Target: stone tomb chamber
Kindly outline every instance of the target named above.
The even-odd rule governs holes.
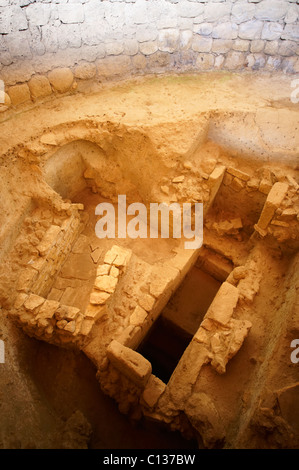
[[[17,2],[0,0],[0,342],[0,448],[137,449],[282,449],[299,447],[299,351],[298,267],[299,261],[298,134],[298,4],[293,1],[145,1]],[[104,203],[113,210],[117,229],[123,219],[118,199],[125,196],[125,212],[137,202],[149,212],[153,203],[181,206],[191,204],[193,229],[196,225],[195,206],[203,203],[203,238],[201,246],[186,249],[187,237],[175,237],[172,219],[169,236],[163,236],[161,223],[155,239],[150,237],[150,218],[143,225],[147,236],[132,238],[128,232],[99,239],[96,228],[100,218],[97,206]],[[126,226],[135,219],[132,212],[126,214]]]

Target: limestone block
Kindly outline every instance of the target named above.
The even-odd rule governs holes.
[[[147,55],[151,55],[158,51],[158,45],[157,41],[149,41],[142,43],[139,45],[139,49],[142,54]]]
[[[147,383],[143,393],[142,398],[143,402],[150,408],[153,408],[157,403],[162,394],[164,393],[166,386],[160,379],[153,375],[151,375]]]
[[[208,36],[212,33],[213,29],[213,23],[199,23],[201,24],[196,24],[193,29],[193,32],[200,35],[201,36]]]
[[[229,167],[225,170],[229,173],[234,176],[239,178],[240,179],[244,181],[248,181],[250,178],[250,176],[246,173],[233,167]]]
[[[84,80],[92,79],[96,74],[96,68],[95,64],[86,62],[87,63],[80,63],[76,68],[75,66],[74,74],[75,78],[81,79]]]
[[[82,322],[81,328],[80,330],[80,334],[84,336],[88,336],[90,333],[93,327],[94,323],[94,321],[90,319],[84,319]]]
[[[24,11],[17,5],[8,5],[8,4],[4,6],[6,7],[1,9],[0,22],[0,34],[7,34],[13,32],[13,31],[26,30],[28,29],[28,25],[26,17]]]
[[[117,278],[111,276],[105,275],[101,276],[98,276],[95,281],[94,286],[98,290],[112,294],[115,290],[118,280]]]
[[[190,18],[194,18],[200,15],[204,12],[204,7],[203,5],[199,3],[189,2],[185,0],[180,0],[178,3],[178,16],[181,17]]]
[[[226,53],[230,51],[232,47],[234,42],[231,40],[218,39],[214,39],[213,41],[212,48],[212,52],[219,53]]]
[[[252,322],[245,320],[239,320],[231,319],[228,324],[229,330],[226,332],[221,331],[214,334],[211,339],[211,345],[213,356],[211,364],[215,369],[218,373],[222,374],[226,372],[226,366],[229,360],[238,352],[242,345],[252,326]]]
[[[299,39],[299,30],[298,25],[294,24],[287,24],[284,29],[281,35],[281,39],[285,39],[289,40],[298,41]]]
[[[51,4],[41,3],[36,4],[32,3],[25,8],[26,15],[31,25],[41,26],[45,25],[49,22],[51,14]]]
[[[197,380],[202,367],[209,362],[211,357],[209,351],[205,348],[203,344],[199,344],[196,340],[191,342],[185,351],[170,379],[168,383],[167,390],[175,406],[179,409],[183,409],[187,399],[191,395],[193,387]]]
[[[283,30],[283,26],[279,23],[265,22],[265,23],[262,30],[261,39],[264,40],[271,41],[276,40],[280,38]]]
[[[245,59],[245,57],[243,53],[235,51],[231,51],[227,53],[226,60],[225,59],[224,67],[229,70],[233,70],[240,69],[244,67]]]
[[[238,301],[239,293],[237,288],[225,281],[221,286],[216,295],[206,314],[206,318],[214,320],[223,325],[227,324],[231,318]]]
[[[147,311],[142,308],[138,305],[137,305],[134,310],[130,317],[130,324],[135,326],[139,326],[143,324],[143,323],[147,317]]]
[[[27,84],[23,84],[19,85],[15,85],[9,88],[8,91],[9,96],[13,105],[18,105],[26,102],[31,100],[30,92],[29,88]]]
[[[105,44],[105,47],[107,56],[117,56],[123,53],[124,49],[124,44],[120,42],[114,41],[116,42],[110,42]]]
[[[90,296],[90,303],[93,305],[104,305],[109,298],[110,296],[110,294],[105,292],[98,292],[94,291],[96,292],[92,292]]]
[[[269,193],[261,214],[259,220],[257,224],[261,229],[265,230],[273,217],[277,208],[279,207],[286,195],[288,190],[288,183],[276,182]]]
[[[273,55],[277,54],[278,50],[278,41],[276,40],[275,40],[266,41],[266,42],[264,50],[265,55],[266,54]]]
[[[110,276],[117,278],[118,278],[120,274],[120,270],[115,266],[112,266],[110,272]]]
[[[196,36],[193,38],[192,45],[192,49],[196,52],[210,52],[212,48],[212,42],[213,44],[212,38],[200,37],[201,36]]]
[[[263,51],[265,44],[266,43],[262,40],[253,40],[251,43],[250,51],[253,53],[258,53]]]
[[[239,38],[243,39],[247,39],[251,40],[255,39],[259,39],[261,35],[262,29],[264,25],[263,21],[253,20],[241,24],[239,27]]]
[[[110,271],[110,264],[102,264],[104,265],[99,265],[97,269],[97,276],[106,275],[108,275]]]
[[[152,371],[152,367],[149,361],[147,360],[141,355],[135,351],[124,346],[115,340],[113,340],[109,345],[107,349],[107,356],[110,361],[117,370],[138,386],[142,388],[146,386]]]
[[[50,227],[45,234],[43,238],[37,247],[38,250],[41,256],[43,256],[47,254],[47,253],[50,249],[56,242],[58,236],[61,231],[60,227],[56,225],[51,225]]]
[[[259,190],[261,192],[267,195],[270,191],[272,187],[272,183],[268,180],[265,178],[264,178],[260,181]]]
[[[31,311],[42,305],[45,301],[45,299],[39,296],[34,294],[30,294],[24,303],[24,305],[26,309]]]
[[[243,3],[237,3],[232,6],[232,19],[235,23],[239,24],[253,19],[254,17],[255,9],[255,5]]]
[[[287,12],[288,7],[288,3],[284,1],[278,0],[264,0],[257,5],[255,13],[255,18],[260,20],[273,21],[277,21],[283,19]]]
[[[159,32],[158,43],[158,47],[160,51],[163,51],[171,53],[175,52],[178,48],[180,34],[179,30],[175,29],[164,29]]]
[[[247,40],[240,39],[236,39],[233,44],[232,49],[233,47],[233,50],[241,52],[246,52],[248,51],[250,42]]]
[[[17,309],[21,308],[28,297],[28,295],[24,293],[21,293],[17,295],[14,305],[14,308]]]
[[[201,70],[209,70],[213,68],[214,64],[214,57],[212,54],[208,54],[202,53],[200,54],[199,54],[196,60],[196,67]]]
[[[90,304],[89,304],[86,309],[84,313],[84,319],[93,320],[91,321],[96,322],[98,319],[103,318],[101,319],[107,318],[107,311],[105,306],[98,306]]]
[[[74,321],[70,321],[65,325],[64,330],[70,333],[74,334],[76,329],[76,322]]]
[[[236,177],[234,177],[230,186],[231,188],[232,189],[237,192],[241,191],[245,186],[244,182],[240,179]]]
[[[35,75],[28,83],[31,95],[33,99],[41,98],[49,95],[53,92],[52,91],[49,81],[46,76],[40,75]]]
[[[291,41],[285,40],[279,46],[278,50],[278,54],[282,56],[291,56],[296,55],[298,49],[298,51],[299,51],[297,43],[295,41]]]
[[[209,3],[205,6],[204,15],[204,20],[208,22],[223,21],[224,18],[229,16],[231,11],[232,6],[231,3],[221,3],[215,2],[217,3]]]
[[[62,4],[58,5],[58,12],[59,18],[62,23],[75,23],[73,24],[82,23],[84,20],[84,12],[83,5],[82,5],[78,3],[76,4]]]
[[[153,297],[149,294],[144,294],[143,296],[142,294],[138,300],[138,301],[141,307],[148,312],[150,312],[152,309],[155,303],[155,298]]]
[[[114,245],[106,254],[104,259],[104,263],[112,264],[116,266],[121,268],[126,266],[131,258],[132,252],[131,250],[120,247],[121,246]]]
[[[56,311],[59,306],[59,302],[57,301],[49,300],[45,300],[45,301],[39,310],[37,317],[39,319],[49,319],[53,318]]]
[[[212,36],[212,37],[216,39],[236,39],[238,35],[238,27],[235,23],[227,22],[223,22],[213,27]]]
[[[48,73],[48,77],[51,84],[54,88],[54,89],[60,93],[64,93],[70,89],[73,83],[73,75],[72,71],[68,68],[64,67],[65,68],[57,68]]]

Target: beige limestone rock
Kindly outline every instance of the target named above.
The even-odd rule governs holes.
[[[108,275],[110,271],[110,267],[111,268],[109,264],[102,264],[104,265],[99,265],[97,269],[97,276]]]
[[[48,73],[48,77],[49,81],[56,91],[63,93],[67,92],[71,87],[73,83],[73,75],[72,71],[68,68],[63,67],[65,68],[57,68]]]
[[[151,375],[147,383],[143,393],[142,398],[145,403],[149,408],[153,408],[157,403],[162,394],[164,393],[166,386],[159,378],[153,375]]]
[[[108,293],[111,294],[113,293],[116,287],[118,280],[118,279],[112,276],[104,275],[100,276],[98,276],[95,281],[94,286],[97,289]]]
[[[144,294],[143,296],[142,294],[138,300],[139,304],[142,308],[148,312],[150,312],[153,307],[155,303],[155,298],[153,297],[149,294]]]
[[[37,247],[38,250],[42,257],[43,256],[47,254],[47,253],[50,249],[55,243],[58,236],[61,230],[60,226],[55,225],[51,225],[50,227],[45,234],[42,240]]]
[[[229,282],[224,282],[221,286],[208,310],[206,314],[206,318],[212,319],[223,325],[226,325],[232,317],[234,309],[236,306],[238,301],[239,293],[238,289],[234,286],[228,283]]]
[[[107,354],[108,358],[113,365],[130,380],[138,386],[144,388],[148,381],[152,371],[152,367],[149,361],[147,360],[141,355],[135,351],[124,346],[115,340],[113,340],[109,345],[107,349]]]
[[[109,298],[110,296],[110,294],[105,292],[92,292],[90,296],[90,303],[93,305],[104,305]]]
[[[142,308],[140,306],[136,306],[136,307],[130,317],[130,324],[135,326],[142,325],[145,320],[147,317],[147,311],[146,311]]]
[[[29,88],[27,84],[22,84],[18,85],[15,85],[9,88],[8,91],[9,96],[13,105],[18,105],[26,102],[31,100],[30,92]]]
[[[233,167],[228,167],[226,170],[228,173],[244,181],[248,181],[250,179],[250,175],[249,175],[246,173]]]
[[[260,229],[265,230],[273,217],[277,208],[279,207],[286,195],[288,190],[288,183],[276,182],[273,186],[269,193],[261,214],[259,220],[257,224]]]
[[[48,78],[42,75],[34,75],[28,83],[29,88],[32,98],[35,99],[44,97],[49,96],[52,92],[51,86],[49,81]]]
[[[54,317],[55,312],[59,306],[59,302],[51,300],[45,300],[45,301],[41,307],[40,308],[38,313],[37,318],[50,319]]]
[[[42,305],[45,301],[45,299],[39,296],[34,294],[30,294],[24,303],[25,308],[28,310],[33,310]]]

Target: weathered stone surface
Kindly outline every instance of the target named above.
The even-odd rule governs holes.
[[[266,22],[263,27],[261,35],[261,39],[269,41],[272,41],[280,38],[283,30],[283,26],[279,23]]]
[[[255,10],[255,5],[243,3],[237,3],[232,6],[232,20],[239,24],[246,21],[252,20],[254,16]]]
[[[164,393],[166,386],[159,378],[154,376],[155,375],[151,375],[147,383],[143,393],[142,398],[145,403],[147,407],[153,408],[157,403],[162,394]]]
[[[34,294],[30,294],[26,300],[25,299],[24,305],[27,310],[33,310],[42,305],[45,301],[45,299],[41,297]]]
[[[138,305],[134,310],[130,317],[130,324],[133,325],[138,326],[142,325],[145,320],[147,317],[147,311]]]
[[[27,84],[23,84],[19,85],[15,85],[9,88],[8,91],[9,96],[13,105],[18,105],[26,102],[31,100],[30,92],[29,88]]]
[[[71,87],[73,83],[73,74],[71,70],[67,68],[57,68],[48,73],[48,77],[51,84],[57,92],[63,93],[69,90]]]
[[[31,95],[33,99],[41,98],[47,96],[49,96],[52,92],[52,91],[48,78],[42,75],[35,75],[28,83]]]
[[[214,320],[221,324],[226,325],[231,318],[233,314],[234,309],[237,305],[239,294],[238,289],[232,285],[226,282],[224,282],[221,286],[216,295],[206,314],[206,318],[209,318]]]
[[[240,24],[239,29],[239,38],[244,39],[250,39],[248,40],[259,39],[261,36],[262,29],[264,25],[263,21],[254,20]]]
[[[71,254],[68,258],[62,267],[60,275],[64,278],[70,278],[86,280],[91,278],[94,274],[95,269],[94,264],[92,260],[88,254]]]
[[[74,74],[75,78],[76,78],[84,80],[91,79],[96,76],[96,68],[95,64],[86,62],[87,63],[82,63],[78,65],[75,69]]]
[[[73,4],[64,4],[58,5],[58,12],[59,18],[62,23],[82,23],[84,20],[84,12],[83,7],[82,5],[78,3],[75,8]]]
[[[130,380],[138,386],[144,388],[148,381],[152,371],[152,367],[149,361],[145,359],[142,355],[122,345],[118,341],[113,340],[109,345],[107,349],[107,357],[116,368]]]
[[[192,45],[192,49],[197,52],[210,52],[212,47],[212,44],[213,42],[211,38],[208,38],[196,36],[193,39]]]
[[[194,392],[185,404],[184,410],[193,427],[198,431],[204,443],[205,447],[210,448],[220,446],[224,439],[225,435],[224,427],[219,413],[212,399],[207,394],[200,392]]]
[[[105,292],[92,292],[90,296],[90,303],[93,305],[104,305],[109,298],[110,296],[110,294]]]
[[[265,0],[257,5],[255,13],[255,18],[262,20],[271,21],[275,21],[283,19],[287,11],[288,3],[284,1],[276,0]]]
[[[216,39],[236,39],[238,35],[238,27],[236,24],[228,22],[224,22],[226,23],[221,23],[215,26],[214,27],[212,33],[212,37]]]
[[[178,30],[174,29],[165,29],[159,32],[158,43],[159,50],[161,51],[173,53],[174,52],[178,49],[179,41],[180,34]]]
[[[244,67],[245,57],[243,53],[235,51],[229,51],[227,55],[224,63],[224,67],[229,70],[236,70],[240,69]]]
[[[196,67],[200,70],[210,70],[213,68],[214,62],[214,56],[211,54],[206,54],[202,53],[200,54],[199,54],[196,60]]]
[[[276,182],[269,193],[263,209],[257,224],[261,229],[265,230],[273,217],[276,210],[280,205],[286,195],[288,188],[288,183]]]
[[[102,276],[98,276],[95,281],[94,286],[95,288],[104,292],[111,293],[109,294],[113,293],[116,287],[118,280],[118,279],[111,276],[104,275]]]

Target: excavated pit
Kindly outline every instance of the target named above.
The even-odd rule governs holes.
[[[190,270],[175,293],[174,293],[149,332],[139,347],[138,352],[148,359],[152,363],[153,374],[160,378],[164,383],[168,382],[179,361],[200,325],[221,284],[220,282],[204,271],[200,269],[195,265]]]
[[[1,219],[1,334],[6,346],[6,361],[0,384],[4,395],[0,439],[0,448],[44,447],[137,448],[251,447],[264,448],[299,447],[299,429],[294,410],[298,394],[298,366],[290,360],[290,342],[299,335],[296,284],[298,280],[298,209],[297,135],[298,111],[292,106],[284,106],[280,86],[269,78],[250,78],[250,93],[245,91],[249,78],[229,74],[227,79],[215,76],[212,84],[207,77],[164,77],[127,84],[93,94],[68,96],[45,102],[0,123],[3,137],[0,175],[3,200]],[[194,250],[184,249],[185,239],[144,238],[100,239],[94,234],[98,218],[94,210],[99,203],[108,202],[114,206],[118,223],[117,196],[127,194],[127,203],[142,202],[148,208],[151,202],[204,202],[204,234],[202,247]],[[18,430],[16,410],[24,405],[26,420]],[[268,86],[271,81],[271,103],[279,102],[281,107],[271,106]],[[25,425],[32,429],[32,439],[27,439]],[[11,135],[17,120],[19,133]]]

